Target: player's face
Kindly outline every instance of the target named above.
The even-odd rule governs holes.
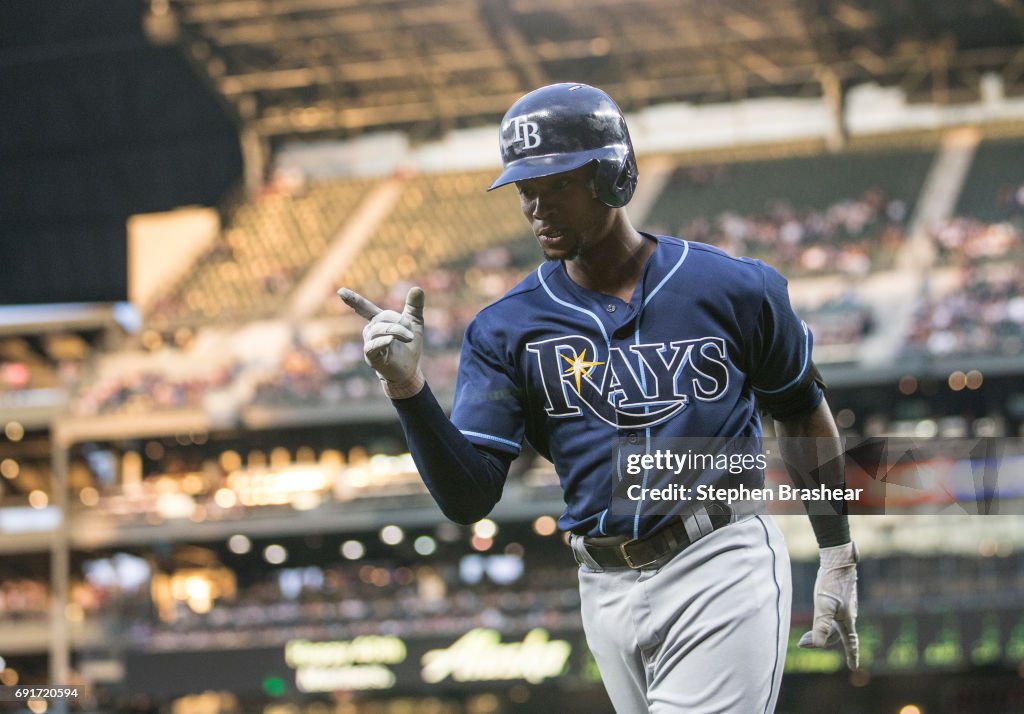
[[[575,170],[551,176],[517,182],[523,214],[531,224],[545,257],[550,260],[574,260],[606,233],[610,224],[611,210],[597,199],[592,184],[593,166],[585,166]]]

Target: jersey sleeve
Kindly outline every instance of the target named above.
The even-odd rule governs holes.
[[[416,466],[427,488],[446,516],[457,523],[468,524],[478,521],[489,513],[500,498],[513,456],[473,445],[457,431],[437,402],[428,385],[424,385],[423,389],[412,398],[393,400]]]
[[[759,404],[776,419],[784,419],[808,412],[816,408],[824,397],[821,379],[812,361],[813,337],[808,327],[796,314],[791,306],[786,279],[769,265],[759,263],[764,279],[763,297],[750,346],[749,376]]]
[[[514,378],[514,366],[509,359],[499,358],[495,337],[481,325],[479,316],[467,328],[461,352],[452,417],[452,422],[473,444],[514,455],[519,453],[524,435],[524,419],[519,387]]]

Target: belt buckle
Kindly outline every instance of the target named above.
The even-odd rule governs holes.
[[[618,548],[627,566],[633,569],[641,569],[650,566],[657,562],[660,556],[653,559],[645,563],[640,564],[636,564],[626,550],[626,546],[636,542],[639,539],[630,539],[618,545]]]

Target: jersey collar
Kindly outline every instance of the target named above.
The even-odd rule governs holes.
[[[613,317],[621,311],[621,318],[634,317],[655,298],[669,278],[681,268],[689,251],[689,243],[664,236],[641,232],[644,237],[655,240],[657,244],[645,264],[640,278],[629,303],[625,303],[619,298],[582,287],[570,278],[562,260],[553,265],[543,264],[538,272],[542,280],[557,300],[567,302],[589,311],[593,310]]]

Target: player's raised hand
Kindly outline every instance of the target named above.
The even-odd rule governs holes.
[[[390,310],[384,310],[357,293],[346,288],[338,290],[339,297],[359,315],[368,321],[363,330],[364,360],[376,370],[383,383],[386,394],[393,399],[408,398],[418,393],[424,385],[424,379],[418,365],[422,354],[424,291],[418,287],[413,287],[408,292],[404,309],[401,313]]]
[[[820,564],[814,588],[814,616],[812,630],[803,634],[797,645],[803,648],[824,648],[842,641],[848,667],[852,670],[859,667],[859,642],[856,630],[856,621],[858,605],[857,592],[857,553],[853,542],[845,545],[820,549]]]

